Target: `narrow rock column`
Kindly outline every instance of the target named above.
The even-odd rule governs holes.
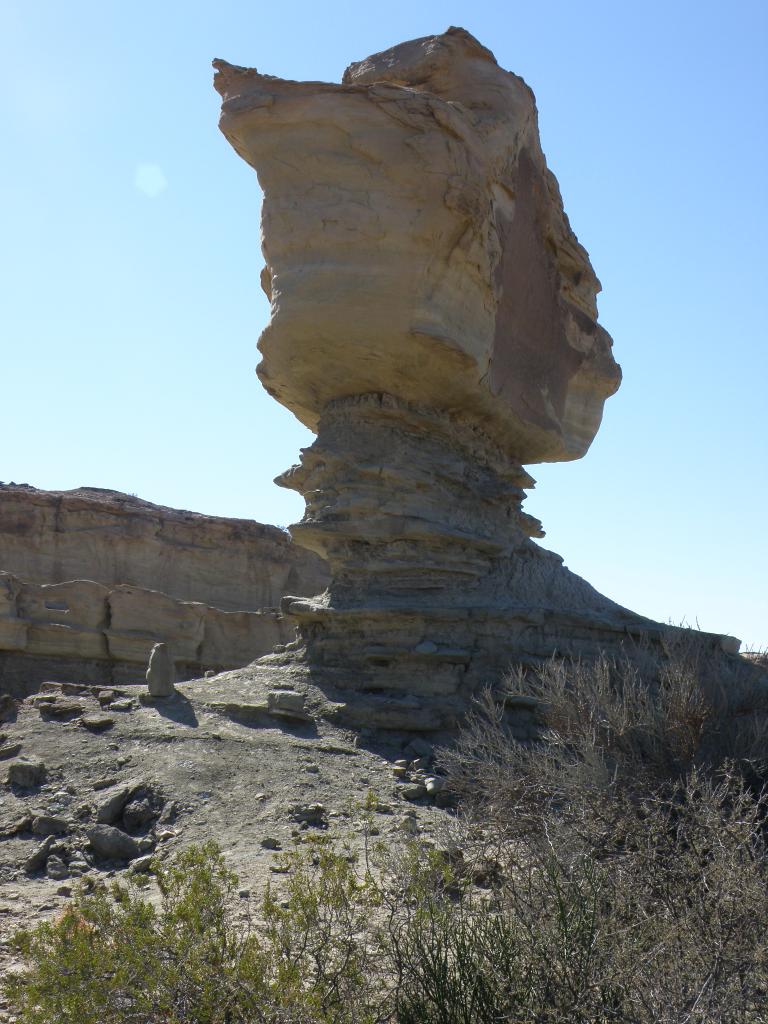
[[[520,510],[531,477],[491,442],[476,425],[439,411],[406,403],[386,394],[369,394],[330,402],[320,418],[316,442],[302,453],[301,462],[277,479],[278,484],[302,492],[308,506],[304,518],[290,529],[297,543],[321,553],[330,563],[331,581],[326,592],[313,599],[285,598],[282,609],[297,622],[297,642],[279,657],[283,664],[300,661],[316,681],[339,689],[441,698],[425,715],[433,725],[448,724],[473,688],[472,667],[483,644],[481,620],[498,620],[498,593],[510,561],[530,547],[529,535],[541,535],[540,523]],[[488,649],[479,664],[495,658],[494,677],[507,666],[494,628],[486,631]],[[370,703],[360,719],[371,719]]]
[[[316,442],[302,452],[301,463],[280,476],[275,482],[304,494],[307,506],[303,520],[290,528],[295,541],[327,558],[331,569],[330,602],[335,608],[412,606],[420,604],[458,606],[482,599],[483,585],[498,558],[511,556],[527,536],[543,536],[540,523],[520,510],[526,488],[535,483],[519,464],[511,460],[474,425],[438,411],[406,403],[386,394],[370,394],[333,401],[321,414]]]

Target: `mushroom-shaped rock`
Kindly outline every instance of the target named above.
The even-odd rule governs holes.
[[[471,416],[520,463],[571,459],[583,456],[599,426],[604,400],[617,389],[621,374],[611,355],[611,338],[597,322],[595,296],[600,287],[586,252],[570,228],[557,185],[541,151],[534,94],[520,77],[499,67],[492,53],[463,29],[450,28],[445,34],[410,41],[349,66],[341,84],[287,81],[216,60],[215,84],[223,99],[220,127],[240,155],[257,170],[264,193],[262,229],[266,266],[262,281],[272,303],[272,318],[262,336],[259,374],[267,390],[314,430],[327,403],[342,396],[379,392]]]
[[[541,150],[534,96],[522,79],[500,67],[491,52],[461,28],[406,42],[349,66],[340,84],[289,81],[215,60],[215,85],[222,97],[221,130],[240,156],[256,169],[264,194],[262,213],[263,286],[271,301],[271,316],[258,344],[263,357],[257,373],[266,389],[318,435],[278,482],[305,495],[306,515],[290,529],[296,542],[328,558],[332,577],[326,592],[311,599],[284,598],[280,610],[296,623],[296,639],[253,665],[254,691],[267,692],[271,713],[289,710],[280,691],[295,691],[310,717],[325,715],[355,728],[434,732],[453,729],[479,688],[499,681],[512,663],[533,667],[554,654],[578,658],[631,651],[640,658],[671,631],[604,598],[530,538],[543,536],[539,522],[521,510],[526,488],[534,484],[523,464],[583,457],[599,428],[604,402],[621,383],[609,336],[597,321],[598,279],[564,212],[560,191]]]

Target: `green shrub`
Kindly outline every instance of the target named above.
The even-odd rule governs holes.
[[[295,928],[296,946],[287,949],[279,945],[281,912],[268,895],[264,913],[270,929],[265,935],[236,923],[237,877],[227,869],[215,843],[186,850],[167,866],[155,864],[161,901],[156,909],[137,882],[100,889],[92,894],[80,890],[60,917],[17,934],[13,940],[27,967],[6,982],[6,990],[22,1024],[238,1024],[298,1024],[345,1019],[326,1015],[325,1008],[334,1009],[332,998],[323,990],[312,991],[312,967],[295,954],[304,936]],[[326,983],[325,964],[314,965],[318,981]],[[336,877],[330,854],[322,872]],[[332,885],[326,891],[329,904],[334,900]],[[308,932],[315,922],[305,921]]]
[[[545,722],[541,741],[522,745],[512,738],[504,702],[486,695],[455,746],[441,757],[450,784],[461,797],[460,811],[442,847],[405,840],[385,854],[366,845],[362,864],[324,838],[279,858],[278,882],[265,888],[257,922],[238,919],[237,881],[214,844],[188,850],[156,870],[159,892],[153,900],[137,882],[77,893],[61,917],[15,936],[25,967],[5,988],[23,1024],[418,1024],[760,1024],[768,1004],[768,799],[754,784],[762,772],[760,743],[759,704],[741,702],[753,725],[741,740],[715,720],[715,704],[688,671],[669,671],[655,687],[645,689],[634,675],[603,662],[591,667],[552,663],[533,687]],[[375,798],[369,796],[361,810],[371,816]]]

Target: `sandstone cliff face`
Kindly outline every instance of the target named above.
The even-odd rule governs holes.
[[[165,641],[171,650],[181,679],[243,665],[293,637],[294,628],[275,608],[284,592],[298,585],[306,595],[327,583],[327,569],[320,558],[293,545],[279,529],[244,520],[230,520],[163,508],[117,492],[86,489],[70,492],[49,492],[13,485],[0,487],[0,691],[28,693],[46,679],[104,684],[141,681],[152,645]]]
[[[183,601],[198,601],[229,612],[277,606],[286,591],[310,594],[323,589],[328,579],[323,561],[295,546],[281,529],[247,520],[221,518],[159,506],[122,493],[93,487],[63,492],[45,491],[22,485],[0,485],[0,569],[32,582],[60,583],[72,580],[90,580],[110,586],[125,584],[159,591]]]

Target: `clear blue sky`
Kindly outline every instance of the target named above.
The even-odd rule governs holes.
[[[261,390],[254,373],[257,337],[269,314],[259,286],[259,193],[255,176],[217,132],[218,98],[211,86],[210,58],[220,57],[284,77],[338,81],[347,63],[400,41],[462,24],[494,51],[501,64],[524,76],[537,95],[544,151],[560,182],[567,211],[604,285],[599,308],[626,376],[589,454],[580,462],[532,468],[539,482],[526,506],[547,528],[546,543],[603,592],[644,614],[738,635],[750,646],[768,647],[768,358],[766,354],[768,7],[764,0],[612,2],[468,2],[310,3],[5,0],[0,11],[0,105],[3,129],[0,330],[3,422],[0,478],[51,489],[91,485],[120,489],[172,506],[284,524],[301,517],[302,500],[270,483],[311,436]]]

